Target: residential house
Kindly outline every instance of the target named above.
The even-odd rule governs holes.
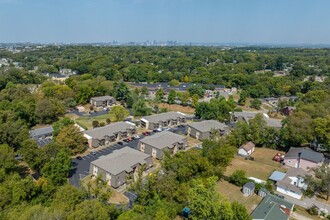
[[[162,159],[164,155],[164,151],[168,151],[174,154],[178,151],[180,150],[184,150],[187,146],[187,138],[183,136],[167,131],[163,131],[150,136],[146,137],[140,140],[139,139],[138,148],[139,150],[153,157],[158,159]]]
[[[111,187],[117,188],[122,185],[130,181],[130,180],[135,181],[137,180],[139,171],[143,165],[145,170],[149,169],[153,165],[151,156],[131,148],[126,146],[126,147],[114,151],[108,155],[102,156],[98,159],[90,163],[90,172],[93,177],[101,176],[102,180],[107,182]]]
[[[252,219],[255,220],[288,220],[291,213],[292,213],[294,206],[292,203],[271,194],[267,194],[259,204],[254,210],[251,215]]]
[[[246,143],[241,146],[238,150],[238,154],[241,156],[245,157],[249,156],[254,152],[255,148],[255,144],[252,142],[250,141]]]
[[[54,130],[52,126],[49,126],[45,127],[31,130],[29,131],[30,135],[30,138],[34,139],[39,147],[42,147],[49,143],[53,140],[53,132]]]
[[[276,183],[276,191],[280,192],[281,193],[297,199],[301,199],[303,195],[303,190],[307,189],[307,185],[308,184],[304,183],[304,178],[307,174],[308,173],[304,170],[300,168],[290,168],[286,173],[286,174],[283,179],[278,180]]]
[[[251,182],[246,183],[243,187],[242,190],[243,194],[246,196],[252,196],[254,194],[255,188],[255,183],[251,181]]]
[[[219,136],[223,136],[229,133],[229,127],[226,125],[215,120],[204,120],[206,121],[196,122],[192,123],[187,125],[187,135],[191,136],[199,140],[203,140],[209,138],[210,138],[211,132],[213,131],[217,131],[219,134]]]
[[[116,99],[114,97],[110,96],[100,96],[98,97],[92,97],[90,101],[91,104],[95,107],[108,107],[113,105],[116,104]]]
[[[152,130],[155,129],[162,127],[175,126],[186,122],[186,115],[180,112],[165,112],[167,113],[162,113],[149,116],[146,116],[141,119],[141,127]]]
[[[95,148],[101,146],[105,146],[111,143],[112,142],[131,136],[136,133],[136,128],[135,124],[128,122],[116,122],[118,123],[113,123],[105,126],[103,127],[93,128],[95,129],[84,131],[84,135],[88,140],[89,147],[93,147]]]
[[[296,168],[301,168],[307,171],[308,170],[315,167],[320,166],[323,164],[324,160],[325,159],[323,154],[318,152],[316,152],[309,148],[297,148],[291,147],[284,157],[284,161],[285,165]]]

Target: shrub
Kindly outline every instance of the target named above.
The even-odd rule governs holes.
[[[245,171],[241,170],[236,170],[229,178],[229,182],[233,184],[241,187],[246,183],[249,181],[246,176],[246,175]]]
[[[311,215],[318,215],[318,207],[314,205],[310,207],[307,209],[307,212]]]

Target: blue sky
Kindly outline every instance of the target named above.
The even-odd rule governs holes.
[[[235,43],[286,43],[290,44],[309,43],[316,44],[321,43],[330,44],[330,0],[0,0],[0,42],[79,42],[109,42],[116,40],[121,42],[132,41],[161,40],[161,41],[174,40],[186,42]]]

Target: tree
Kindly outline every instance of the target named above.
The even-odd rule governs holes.
[[[202,86],[197,85],[193,85],[189,87],[188,90],[188,91],[191,97],[192,96],[193,97],[196,93],[200,99],[201,98],[204,96],[205,92],[205,91]]]
[[[192,219],[216,219],[231,220],[233,217],[233,212],[230,203],[222,198],[220,196],[215,190],[216,178],[212,177],[205,180],[197,179],[192,181],[193,186],[188,192],[188,198],[189,206],[194,212]]]
[[[317,195],[324,196],[327,201],[329,200],[330,194],[330,167],[325,164],[322,165],[322,166],[311,169],[314,173],[314,175],[307,175],[304,181],[308,184],[308,188],[307,191]]]
[[[324,148],[329,150],[330,152],[330,115],[326,116],[328,117],[320,118],[313,119],[312,126],[314,132],[313,136],[315,137],[317,142],[324,145]]]
[[[69,173],[71,169],[71,159],[68,152],[66,150],[62,149],[56,154],[57,155],[49,160],[51,161],[46,162],[46,163],[42,169],[42,173],[45,177],[48,180],[55,185],[62,185],[67,182],[67,179],[69,175]]]
[[[55,143],[62,147],[63,148],[70,150],[73,154],[80,153],[84,152],[86,148],[87,140],[80,131],[79,128],[74,125],[70,124],[69,126],[63,127],[59,134],[55,139]]]
[[[123,100],[126,102],[127,102],[127,101],[131,95],[130,91],[128,87],[124,82],[120,81],[121,82],[116,82],[114,86],[114,89],[113,94],[116,99],[120,101]]]
[[[187,92],[183,92],[181,96],[181,104],[185,106],[188,104],[190,98],[190,94]]]
[[[145,86],[144,85],[141,89],[141,94],[145,96],[148,96],[149,94],[148,88]]]
[[[247,179],[245,171],[241,170],[235,170],[231,175],[229,178],[229,182],[233,184],[241,187],[246,183],[247,183],[248,179]]]
[[[195,107],[196,109],[199,99],[199,98],[198,94],[194,94],[193,96],[192,94],[192,107]]]
[[[169,83],[170,86],[178,86],[180,83],[178,80],[174,79],[172,79]]]
[[[255,118],[249,120],[249,125],[251,134],[250,135],[251,140],[257,145],[261,146],[262,145],[266,142],[267,133],[266,135],[267,127],[267,125],[265,120],[262,114],[260,113],[256,115]]]
[[[109,118],[107,118],[106,121],[107,124],[110,124],[111,123],[111,119]]]
[[[5,173],[7,173],[15,169],[17,162],[15,159],[15,154],[12,148],[5,144],[1,144],[0,147],[0,170],[3,169],[4,169]]]
[[[234,130],[230,133],[229,140],[230,138],[231,143],[237,147],[239,147],[243,144],[250,140],[250,136],[249,138],[250,132],[250,128],[248,124],[246,122],[242,121],[238,121],[235,126]]]
[[[175,90],[172,89],[172,91],[171,89],[168,95],[168,99],[167,97],[168,101],[168,104],[174,104],[175,102],[176,94]]]
[[[74,211],[68,216],[68,220],[74,220],[78,219],[83,220],[91,220],[95,219],[102,220],[109,220],[109,216],[107,210],[107,208],[100,202],[96,200],[86,200],[75,206],[75,211]]]
[[[144,99],[139,99],[138,101],[133,104],[133,112],[134,116],[146,116],[151,114],[152,109],[148,107],[147,106]]]
[[[258,98],[257,98],[253,99],[253,100],[250,105],[251,108],[254,108],[259,110],[261,106],[262,103],[261,102]]]
[[[233,219],[231,220],[250,220],[251,218],[245,207],[243,205],[236,201],[234,201],[231,206],[233,211]]]
[[[56,137],[59,133],[62,128],[71,124],[74,124],[74,121],[67,117],[63,117],[65,118],[62,118],[58,121],[54,123],[53,122],[52,128],[53,126],[53,136]]]
[[[129,111],[122,106],[113,106],[110,111],[109,116],[111,120],[111,121],[115,122],[122,121],[127,117],[129,116]]]
[[[35,113],[37,117],[39,123],[44,123],[46,124],[57,120],[58,116],[64,113],[64,109],[62,105],[54,100],[52,101],[48,99],[44,98],[36,103],[36,106]]]
[[[247,92],[244,90],[242,91],[241,91],[240,95],[240,99],[238,100],[238,104],[241,105],[245,105],[246,100],[248,96]]]
[[[313,138],[312,122],[313,122],[312,118],[307,114],[305,112],[299,111],[300,112],[295,112],[289,117],[283,130],[283,138],[287,145],[295,146],[299,147],[303,143],[310,142]]]
[[[40,171],[43,166],[45,162],[45,158],[44,153],[37,145],[34,139],[27,139],[22,143],[22,147],[20,148],[19,152],[23,158],[25,162],[27,162],[30,168],[34,169],[32,170]]]
[[[93,128],[99,127],[99,121],[95,120],[93,120],[92,123]]]
[[[165,94],[162,88],[160,88],[156,91],[155,98],[157,102],[161,102],[164,98],[164,94]]]

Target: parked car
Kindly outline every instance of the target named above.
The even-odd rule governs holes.
[[[82,157],[81,156],[77,156],[76,159],[81,160],[82,160]]]
[[[91,153],[90,154],[94,156],[96,155],[96,152],[95,151],[91,151]]]
[[[119,145],[123,145],[124,143],[120,141],[116,143]]]
[[[126,142],[131,142],[133,139],[131,137],[129,137],[123,140]]]
[[[133,136],[133,138],[138,139],[140,139],[140,136],[136,134]]]
[[[150,132],[143,132],[142,134],[145,136],[149,136],[150,134]]]
[[[158,128],[157,127],[156,132],[160,132],[164,130],[163,128]]]
[[[280,153],[277,153],[273,158],[274,161],[278,162],[282,162],[284,159],[284,155]]]

